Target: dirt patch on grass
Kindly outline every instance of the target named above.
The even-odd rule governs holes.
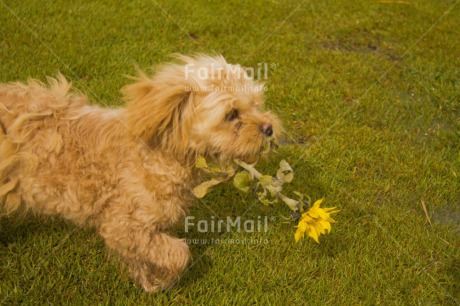
[[[432,219],[437,223],[449,226],[450,227],[459,234],[460,234],[460,212],[458,209],[454,209],[454,205],[458,207],[458,203],[457,205],[452,204],[448,204],[442,209],[438,209],[433,211],[432,215]]]
[[[369,30],[370,29],[350,27],[351,28],[344,28],[332,33],[324,40],[318,42],[319,46],[324,49],[347,52],[365,54],[373,54],[384,57],[391,61],[397,61],[401,60],[401,56],[393,49],[387,38],[384,38],[380,33]]]

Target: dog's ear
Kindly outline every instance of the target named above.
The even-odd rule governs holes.
[[[131,132],[138,137],[147,142],[149,141],[156,135],[160,136],[168,130],[173,131],[181,128],[181,115],[184,105],[192,99],[191,92],[186,83],[183,73],[179,70],[164,71],[152,79],[143,74],[136,78],[136,82],[122,88],[122,91],[128,103],[124,113],[124,120]],[[171,137],[174,135],[167,135]]]

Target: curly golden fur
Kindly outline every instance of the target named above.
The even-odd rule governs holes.
[[[195,157],[199,155],[224,163],[236,158],[252,162],[259,156],[262,146],[281,129],[274,114],[263,111],[263,86],[248,77],[241,66],[227,64],[223,57],[198,55],[193,57],[179,56],[180,62],[160,66],[152,77],[141,72],[134,83],[121,89],[127,102],[126,108],[103,108],[89,104],[86,96],[70,91],[71,85],[62,75],[48,79],[48,86],[32,79],[25,83],[0,84],[0,207],[4,214],[22,211],[51,215],[58,215],[79,225],[93,226],[104,239],[108,248],[121,256],[129,269],[130,274],[146,291],[151,292],[168,287],[178,278],[189,262],[190,252],[185,242],[168,234],[169,230],[183,219],[193,199],[191,190],[196,182]]]

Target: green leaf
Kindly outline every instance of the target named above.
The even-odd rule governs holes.
[[[206,160],[203,156],[198,156],[195,162],[195,167],[198,168],[208,168],[208,166]]]
[[[220,177],[216,178],[212,178],[211,180],[207,181],[204,182],[199,185],[194,187],[193,190],[193,194],[198,198],[202,198],[208,193],[216,186],[228,180],[228,178],[224,177]]]
[[[292,192],[297,195],[299,198],[298,205],[297,205],[300,211],[302,212],[308,209],[309,205],[309,204],[311,201],[310,197],[309,196],[296,191]]]
[[[277,172],[276,177],[280,179],[284,182],[289,183],[293,180],[294,176],[294,174],[293,170],[289,164],[284,160],[281,160],[279,166],[280,167]]]
[[[264,187],[271,187],[275,188],[280,191],[282,190],[282,187],[283,183],[280,179],[276,178],[266,175],[264,175],[261,179],[260,181]]]
[[[282,191],[282,187],[279,185],[274,184],[270,184],[265,187],[269,192],[272,197],[276,197],[278,193]]]
[[[228,165],[224,167],[220,167],[216,165],[207,162],[205,158],[202,156],[198,156],[195,162],[195,167],[202,170],[204,172],[214,177],[221,176],[227,177],[229,176],[233,176],[235,173],[235,167],[232,165]]]
[[[274,204],[278,202],[278,197],[270,198],[269,194],[265,188],[263,191],[264,192],[258,192],[257,195],[258,197],[260,202],[262,202],[262,204],[267,205]]]
[[[250,173],[246,171],[243,171],[238,173],[234,176],[233,183],[235,187],[244,192],[248,192],[250,188],[251,182],[251,177]]]
[[[276,139],[272,138],[269,142],[266,142],[263,146],[262,151],[261,149],[261,154],[267,154],[276,150],[279,146]]]

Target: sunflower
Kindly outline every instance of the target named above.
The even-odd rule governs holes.
[[[331,230],[331,224],[336,221],[330,217],[330,214],[338,212],[335,207],[329,208],[320,208],[320,205],[323,201],[323,199],[318,199],[313,205],[310,209],[302,214],[298,223],[296,232],[294,236],[296,243],[305,236],[305,233],[310,237],[314,239],[318,244],[319,242],[318,237],[322,234],[329,233]]]

